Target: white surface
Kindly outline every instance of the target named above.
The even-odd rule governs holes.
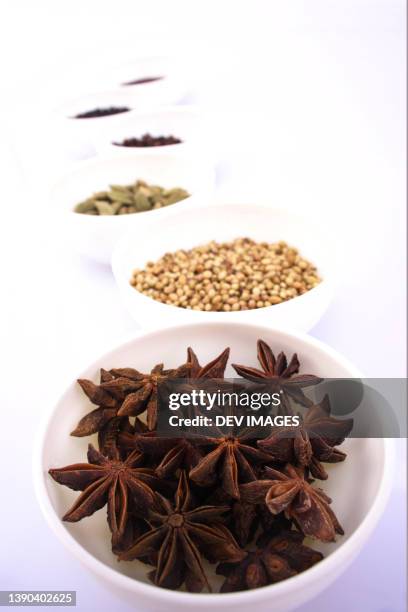
[[[150,585],[146,575],[146,565],[140,562],[118,563],[110,548],[110,541],[105,512],[100,512],[90,521],[84,521],[79,524],[62,524],[60,518],[78,497],[78,493],[56,486],[47,473],[49,468],[71,465],[86,455],[89,441],[97,444],[97,435],[90,439],[69,438],[67,434],[90,409],[90,403],[74,381],[59,400],[42,431],[38,447],[34,457],[34,476],[38,500],[51,527],[61,540],[85,565],[118,593],[130,601],[137,598],[142,608],[146,604],[157,610],[183,610],[217,608],[245,612],[252,604],[267,612],[271,607],[277,612],[284,612],[312,598],[344,571],[359,552],[375,528],[387,503],[395,470],[393,441],[378,439],[349,439],[344,445],[347,461],[336,466],[329,466],[329,479],[321,484],[322,489],[335,503],[336,515],[345,531],[345,537],[338,537],[335,543],[316,545],[324,554],[325,560],[309,571],[269,588],[231,595],[211,596],[173,592],[167,593]],[[234,376],[231,361],[256,366],[256,339],[261,338],[272,346],[277,346],[289,356],[296,350],[302,365],[301,373],[310,372],[325,378],[346,378],[359,376],[358,370],[329,347],[307,335],[287,333],[258,325],[219,322],[182,325],[165,330],[158,324],[155,331],[140,336],[129,342],[114,348],[79,374],[77,378],[97,380],[101,368],[137,366],[142,371],[149,371],[156,360],[159,351],[165,367],[177,367],[186,357],[186,345],[197,349],[200,363],[207,363],[228,346],[231,350],[226,376]],[[352,477],[360,470],[369,467],[362,482]],[[220,580],[213,576],[211,582],[216,591]]]
[[[178,46],[188,59],[195,57],[195,88],[188,101],[207,106],[211,133],[218,159],[218,178],[224,192],[236,189],[242,198],[267,191],[278,204],[328,217],[342,248],[340,259],[343,271],[336,300],[312,333],[343,353],[370,377],[405,377],[405,96],[405,18],[402,0],[223,1],[219,2],[117,1],[113,6],[94,0],[81,2],[5,0],[0,7],[1,109],[0,153],[2,184],[0,242],[2,269],[1,336],[3,385],[0,454],[7,467],[13,463],[13,473],[3,469],[1,479],[14,505],[1,507],[1,549],[7,551],[7,565],[1,564],[0,588],[77,589],[79,609],[104,611],[138,609],[119,602],[66,552],[42,519],[31,488],[31,442],[40,417],[78,370],[133,331],[135,325],[118,300],[110,270],[70,254],[49,231],[49,216],[39,214],[49,182],[71,157],[58,152],[52,133],[40,128],[43,114],[37,102],[45,89],[62,95],[89,53],[114,56],[125,37],[142,54]],[[405,608],[405,456],[401,442],[400,466],[389,507],[371,541],[346,573],[313,602],[301,608],[301,612],[403,612]],[[35,535],[35,545],[27,546],[27,533]]]
[[[272,208],[270,202],[260,202],[252,200],[247,204],[215,200],[211,205],[170,211],[166,216],[146,224],[142,235],[134,228],[120,238],[114,250],[112,261],[112,270],[124,304],[132,316],[145,328],[154,329],[164,322],[168,324],[204,321],[239,321],[273,326],[292,330],[309,331],[323,316],[331,300],[336,278],[336,257],[329,237],[326,232],[303,216]],[[300,255],[315,265],[322,280],[319,285],[302,295],[277,305],[253,310],[230,312],[213,312],[195,311],[164,304],[143,294],[129,284],[134,269],[143,269],[149,261],[157,261],[165,253],[174,252],[180,249],[189,249],[215,240],[219,242],[230,241],[238,237],[248,237],[256,241],[278,242],[283,236],[289,245],[299,249]]]

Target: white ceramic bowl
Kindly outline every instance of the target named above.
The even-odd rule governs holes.
[[[125,154],[130,151],[141,154],[159,155],[165,152],[185,153],[186,150],[193,148],[197,151],[205,152],[209,149],[201,113],[192,106],[174,106],[172,107],[162,108],[149,112],[138,112],[134,111],[123,116],[122,121],[117,123],[110,129],[105,130],[96,137],[95,144],[97,152],[101,154]],[[153,147],[130,147],[119,146],[113,143],[119,143],[126,139],[135,137],[139,138],[148,133],[155,136],[174,136],[183,142],[178,144]]]
[[[94,145],[97,140],[106,133],[110,134],[115,126],[120,124],[124,117],[130,113],[134,107],[127,93],[117,89],[81,95],[66,101],[55,109],[50,115],[53,128],[58,136],[68,146],[73,147],[86,144]],[[111,107],[126,107],[131,110],[121,113],[91,118],[75,118],[78,114],[100,108],[108,108]]]
[[[96,74],[99,82],[108,88],[117,88],[130,99],[134,107],[147,109],[179,102],[188,91],[190,81],[189,70],[185,59],[169,55],[165,57],[161,56],[130,59],[110,66],[105,65],[100,75]],[[126,84],[133,80],[142,79],[151,77],[163,77],[157,80],[132,85]]]
[[[349,455],[344,463],[328,465],[329,479],[322,483],[322,487],[333,500],[333,507],[346,533],[334,543],[319,546],[326,558],[312,568],[301,574],[280,583],[259,589],[233,594],[191,594],[166,590],[153,586],[146,577],[146,564],[118,562],[110,550],[110,539],[104,510],[76,524],[62,523],[60,518],[78,494],[56,484],[48,475],[48,468],[83,461],[89,439],[72,438],[68,434],[91,406],[74,382],[62,396],[48,416],[39,436],[34,462],[34,477],[37,496],[47,522],[66,547],[120,597],[125,599],[131,604],[137,602],[138,610],[170,611],[207,610],[227,610],[245,612],[254,607],[260,610],[282,612],[295,608],[325,589],[343,572],[356,556],[373,531],[384,509],[392,479],[393,447],[390,440],[378,439],[349,439],[342,447]],[[138,336],[101,357],[80,374],[81,378],[96,379],[100,366],[105,368],[129,366],[145,371],[161,360],[168,367],[178,366],[185,358],[187,345],[195,348],[203,364],[227,346],[231,347],[232,361],[256,365],[256,339],[262,338],[273,346],[274,351],[298,352],[302,372],[311,372],[324,377],[360,377],[359,372],[339,354],[316,339],[300,334],[291,334],[265,327],[227,323],[215,323],[174,327]],[[233,369],[229,366],[226,375],[233,376]]]
[[[311,221],[287,212],[274,209],[268,206],[248,204],[218,204],[214,206],[207,206],[180,212],[175,211],[147,227],[142,237],[132,230],[121,238],[113,254],[112,269],[125,306],[143,328],[153,328],[160,322],[176,323],[221,320],[261,323],[307,331],[313,327],[325,312],[332,296],[335,273],[335,254],[321,228]],[[165,253],[194,247],[212,240],[223,241],[245,236],[260,241],[274,242],[284,240],[300,250],[301,254],[317,266],[323,281],[315,288],[303,295],[277,305],[258,309],[234,312],[204,312],[185,309],[161,303],[141,293],[130,285],[132,271],[137,268],[143,268],[148,261],[155,261]]]
[[[209,200],[214,186],[214,170],[209,164],[202,161],[197,162],[193,157],[165,154],[152,157],[148,155],[144,156],[130,152],[125,156],[114,156],[110,158],[100,158],[80,163],[56,183],[50,194],[51,211],[56,213],[61,225],[61,236],[68,239],[77,251],[84,255],[103,263],[109,263],[114,246],[122,233],[131,228],[141,237],[144,232],[144,224],[149,220],[156,222],[168,214],[172,207],[186,211],[198,204]],[[133,182],[139,179],[168,188],[181,187],[187,190],[192,196],[169,207],[135,214],[111,216],[94,216],[72,212],[75,205],[98,191],[106,189],[110,184],[125,184]]]

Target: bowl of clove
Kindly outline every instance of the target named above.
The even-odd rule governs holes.
[[[214,170],[208,162],[198,161],[188,156],[165,153],[153,157],[130,152],[126,155],[99,158],[81,162],[57,181],[50,193],[50,208],[60,229],[60,234],[76,250],[81,254],[102,263],[109,263],[113,249],[120,236],[130,228],[134,228],[139,236],[143,235],[145,222],[150,218],[157,220],[166,215],[171,208],[187,210],[210,198],[214,184]]]
[[[172,323],[223,320],[263,323],[303,331],[311,329],[323,315],[331,300],[336,277],[336,255],[323,229],[314,222],[287,211],[275,209],[265,203],[251,203],[239,204],[217,201],[215,205],[200,206],[193,210],[171,211],[167,217],[147,226],[142,237],[133,228],[119,240],[112,259],[112,267],[121,297],[126,308],[143,328],[153,328],[162,321]]]
[[[324,378],[359,378],[359,372],[343,357],[313,337],[250,324],[213,322],[164,327],[137,336],[94,361],[63,394],[42,425],[34,456],[34,477],[37,497],[47,522],[64,545],[109,588],[141,610],[230,610],[245,612],[251,607],[279,612],[293,610],[331,585],[355,558],[373,532],[384,509],[392,480],[393,448],[389,439],[353,438],[350,414],[334,415],[328,396],[312,395]],[[211,425],[211,436],[198,426],[192,436],[185,435],[177,407],[163,400],[162,390],[181,382],[185,391],[198,382],[217,384],[220,394],[233,377],[245,389],[245,381],[275,384],[280,389],[278,405],[286,407],[269,431],[257,426],[217,434]],[[300,414],[299,437],[285,435],[287,420],[293,419]],[[214,413],[206,410],[211,422],[224,414],[219,395]],[[163,429],[163,417],[176,433]],[[289,397],[296,409],[290,411]]]

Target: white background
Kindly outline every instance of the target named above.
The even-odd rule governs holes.
[[[84,260],[68,251],[55,233],[44,208],[49,184],[71,161],[48,128],[47,110],[55,98],[67,95],[83,61],[123,57],[123,48],[133,47],[136,55],[180,51],[191,59],[194,70],[188,102],[200,103],[210,114],[219,191],[243,194],[251,201],[267,194],[273,204],[300,211],[326,226],[342,270],[337,295],[326,315],[311,333],[340,351],[370,377],[405,377],[405,196],[405,3],[396,0],[220,1],[56,1],[3,0],[0,7],[0,174],[2,178],[0,240],[2,294],[0,326],[2,381],[0,443],[1,470],[0,541],[0,589],[76,589],[80,610],[97,610],[128,609],[115,601],[58,543],[40,515],[31,485],[31,451],[38,423],[64,386],[93,358],[122,340],[137,328],[121,305],[109,269]],[[319,598],[302,608],[302,612],[344,611],[399,612],[405,609],[403,587],[405,555],[405,486],[404,455],[401,443],[400,463],[391,500],[377,533],[347,573]]]

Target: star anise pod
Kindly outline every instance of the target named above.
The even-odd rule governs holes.
[[[268,543],[272,537],[291,530],[293,526],[293,520],[287,518],[283,512],[277,515],[272,514],[264,503],[263,503],[256,506],[259,519],[260,532],[256,540],[256,544],[261,547]]]
[[[205,503],[216,505],[230,505],[230,511],[228,515],[227,525],[241,547],[248,545],[253,539],[256,532],[260,528],[260,532],[256,541],[257,545],[262,545],[273,536],[292,528],[292,521],[287,519],[282,513],[276,516],[271,514],[263,502],[257,505],[250,502],[232,499],[220,486],[210,492],[210,494],[204,497]]]
[[[257,506],[240,500],[233,501],[231,512],[230,529],[234,534],[240,546],[245,546],[253,539],[258,525],[259,519],[257,508]]]
[[[141,535],[148,531],[149,526],[145,518],[141,518],[141,513],[131,497],[129,497],[128,500],[127,517],[124,529],[120,531],[118,530],[112,533],[111,540],[112,552],[117,555],[130,548]]]
[[[79,463],[60,468],[49,469],[49,473],[55,481],[74,490],[83,492],[63,517],[63,521],[76,522],[92,514],[107,504],[108,512],[108,522],[112,535],[112,542],[114,547],[120,543],[128,527],[129,513],[133,514],[136,510],[141,516],[146,513],[148,508],[156,503],[156,489],[162,489],[163,483],[154,475],[154,470],[140,466],[144,457],[137,451],[133,451],[125,460],[109,458],[98,451],[90,444],[88,448],[88,463]]]
[[[335,541],[335,534],[344,534],[342,527],[330,506],[331,500],[321,489],[313,487],[305,478],[303,470],[287,464],[282,472],[266,466],[264,472],[267,479],[259,480],[240,486],[241,498],[245,501],[258,504],[263,501],[271,513],[275,515],[284,512],[286,517],[293,520],[305,536],[309,536],[328,542]]]
[[[82,390],[92,403],[99,407],[87,414],[80,420],[76,427],[70,434],[74,436],[81,437],[94,434],[104,427],[111,419],[115,417],[127,393],[138,388],[138,384],[134,381],[121,377],[116,378],[108,371],[101,369],[100,374],[100,384],[98,385],[92,381],[87,379],[80,379],[76,382],[81,386]]]
[[[139,557],[155,565],[155,569],[149,574],[149,578],[158,586],[174,589],[180,587],[184,582],[188,591],[198,592],[205,588],[211,590],[203,565],[202,554],[211,560],[240,561],[244,555],[229,531],[222,523],[224,513],[228,510],[228,506],[194,506],[185,472],[182,472],[173,504],[161,496],[161,509],[150,513],[151,530],[139,538],[131,548],[120,555],[120,559],[129,561]]]
[[[158,406],[158,395],[157,388],[160,383],[170,379],[182,379],[187,377],[190,369],[188,364],[184,364],[176,369],[165,370],[163,364],[158,364],[151,370],[150,374],[143,375],[139,389],[133,393],[128,395],[118,411],[118,416],[135,416],[140,414],[146,410],[147,424],[149,430],[154,430],[157,424]],[[136,378],[140,373],[135,374]]]
[[[217,573],[227,577],[221,587],[221,592],[230,592],[256,588],[275,583],[295,575],[311,567],[323,558],[322,554],[303,544],[304,536],[298,532],[292,531],[287,531],[279,535],[275,536],[263,547],[255,551],[248,551],[245,558],[237,563],[221,563],[217,568]]]
[[[98,446],[101,453],[106,456],[113,459],[126,458],[134,448],[129,448],[125,445],[120,445],[120,437],[134,436],[134,426],[129,421],[129,417],[112,417],[98,432]]]
[[[315,478],[327,479],[328,475],[321,462],[334,463],[345,461],[346,455],[335,447],[342,443],[353,427],[353,419],[338,420],[330,415],[330,403],[327,394],[321,402],[308,408],[299,427],[282,427],[273,432],[270,436],[257,442],[258,447],[271,455],[276,462],[283,463],[290,463],[303,467],[307,467]]]
[[[99,407],[83,417],[71,435],[80,436],[90,435],[98,431],[112,418],[116,416],[135,416],[147,411],[147,424],[149,429],[154,429],[157,421],[157,385],[161,382],[173,378],[185,378],[189,371],[189,367],[186,363],[175,369],[165,370],[163,364],[158,364],[151,370],[150,374],[144,374],[133,368],[115,368],[108,371],[101,370],[101,381],[98,386],[89,380],[83,379],[77,380],[81,387],[92,403]]]
[[[257,345],[257,356],[262,369],[236,364],[231,364],[237,374],[248,380],[258,383],[264,383],[276,387],[276,392],[281,390],[284,392],[281,402],[286,405],[282,406],[283,411],[291,412],[288,401],[284,402],[286,394],[288,400],[292,400],[304,406],[309,406],[313,402],[303,393],[303,388],[315,385],[321,382],[323,379],[311,374],[298,374],[300,365],[296,352],[288,363],[285,353],[280,352],[276,358],[270,346],[264,340],[258,340]]]
[[[230,349],[226,348],[221,354],[204,366],[201,366],[195,353],[190,346],[187,350],[187,362],[190,366],[190,370],[189,377],[193,379],[200,379],[204,378],[211,379],[220,379],[224,378],[225,371],[229,356]]]
[[[197,464],[202,455],[192,440],[186,437],[179,438],[172,436],[165,436],[156,431],[140,431],[132,434],[124,432],[119,435],[120,446],[124,446],[128,449],[137,449],[145,455],[151,457],[156,465],[155,472],[161,478],[167,478],[175,475],[178,469],[185,469],[188,471]]]
[[[182,468],[188,470],[190,470],[196,466],[202,455],[196,446],[187,438],[174,439],[174,444],[163,457],[156,469],[157,475],[161,478],[166,478],[174,475],[178,469]]]
[[[118,432],[117,439],[117,445],[123,452],[128,453],[136,449],[135,439],[140,435],[144,435],[151,434],[148,429],[146,424],[137,417],[136,417],[132,426],[129,422],[129,426],[125,428],[121,428]],[[128,417],[119,417],[117,418],[126,419],[129,421]]]
[[[196,442],[197,446],[208,449],[215,448],[203,456],[195,467],[191,470],[189,475],[192,481],[201,486],[211,486],[219,482],[221,486],[233,499],[239,499],[240,495],[239,484],[257,480],[256,466],[260,465],[272,461],[269,455],[255,446],[253,440],[253,434],[243,431],[236,434],[229,434],[212,437],[201,436]]]
[[[247,546],[253,539],[258,529],[261,529],[256,541],[258,545],[270,540],[273,535],[277,535],[283,531],[291,528],[292,522],[282,514],[275,516],[270,513],[264,504],[255,505],[241,500],[237,500],[232,503],[231,514],[231,518],[228,524],[231,530],[241,547]]]

